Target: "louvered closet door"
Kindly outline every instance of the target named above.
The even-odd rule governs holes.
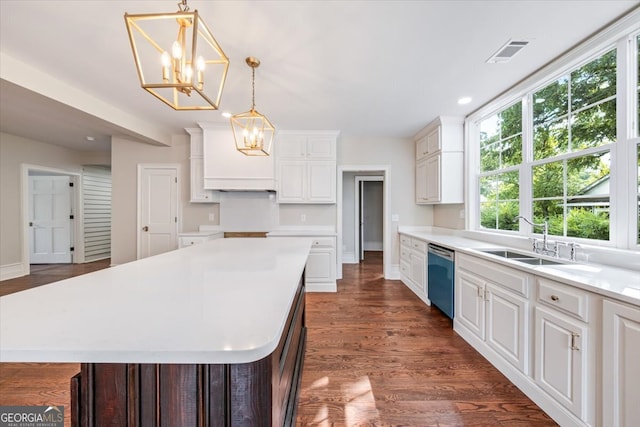
[[[112,190],[111,171],[109,167],[89,166],[84,166],[82,175],[83,185],[82,191],[83,195],[83,216],[85,261],[93,261],[111,257],[111,198]]]

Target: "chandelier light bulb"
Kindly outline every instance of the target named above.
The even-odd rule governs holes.
[[[174,41],[172,45],[172,54],[174,59],[181,59],[182,55],[182,48],[178,41]]]
[[[169,73],[171,64],[171,60],[170,56],[168,52],[164,51],[161,56],[162,72],[162,78],[164,82],[168,82],[169,78]]]
[[[185,74],[186,80],[187,82],[191,82],[193,73],[192,67],[188,65],[185,68]]]

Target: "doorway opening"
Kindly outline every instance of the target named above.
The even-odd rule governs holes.
[[[342,278],[342,264],[359,263],[364,257],[364,251],[370,249],[382,253],[383,268],[385,279],[391,274],[390,258],[390,240],[388,234],[388,192],[390,175],[388,166],[342,165],[338,170],[337,226],[338,238],[338,279]]]
[[[384,176],[375,175],[369,176],[357,175],[355,176],[354,219],[354,231],[355,253],[357,262],[363,261],[365,257],[365,251],[378,251],[383,252],[383,200]]]

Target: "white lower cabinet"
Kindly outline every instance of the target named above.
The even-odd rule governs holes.
[[[640,358],[640,309],[609,302],[605,298],[579,288],[481,258],[458,252],[456,258],[455,312],[454,329],[558,423],[563,426],[640,426],[640,388]],[[604,307],[604,346],[598,351],[602,307]],[[604,366],[602,385],[602,392],[597,392],[599,383],[596,381],[600,366]],[[597,397],[603,398],[602,416],[599,412],[601,407]],[[603,355],[604,365],[600,365],[599,353]]]
[[[458,269],[455,275],[457,284],[456,289],[455,301],[456,305],[455,314],[455,319],[480,339],[484,341],[485,337],[485,312],[484,289],[484,281],[483,279],[464,270]]]
[[[486,341],[490,347],[522,372],[528,375],[529,371],[529,303],[523,298],[506,291],[498,286],[488,283],[486,287]]]
[[[490,348],[504,359],[525,374],[529,374],[529,304],[527,300],[490,281],[483,277],[459,268],[456,273],[457,288],[456,301],[456,322],[464,326],[467,330],[486,343]]]
[[[431,304],[428,299],[427,278],[427,243],[419,239],[412,238],[402,234],[400,237],[401,242],[400,251],[400,270],[402,282],[406,285],[421,299],[426,303]]]
[[[337,270],[336,245],[336,239],[335,235],[314,235],[312,231],[281,232],[276,231],[268,233],[268,238],[287,237],[305,237],[313,239],[305,268],[305,283],[307,292],[337,292],[336,274]]]
[[[335,238],[331,237],[314,238],[307,262],[305,272],[306,284],[324,284],[330,287],[335,287],[336,279],[336,259]]]
[[[223,237],[223,232],[185,232],[178,235],[178,247],[181,248],[187,247],[202,243],[219,238]]]
[[[585,408],[587,389],[586,381],[588,329],[584,324],[561,314],[545,308],[536,307],[535,314],[535,381],[540,387],[573,413],[582,419],[586,417]]]
[[[602,382],[603,413],[601,425],[613,427],[631,427],[640,426],[640,309],[616,302],[604,300],[603,305],[603,336],[602,349],[603,359]]]

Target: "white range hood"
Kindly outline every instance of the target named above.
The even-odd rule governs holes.
[[[273,149],[270,156],[247,156],[236,150],[231,126],[226,124],[199,122],[199,126],[203,129],[203,145],[204,167],[203,173],[205,189],[229,191],[275,191],[275,163]]]

